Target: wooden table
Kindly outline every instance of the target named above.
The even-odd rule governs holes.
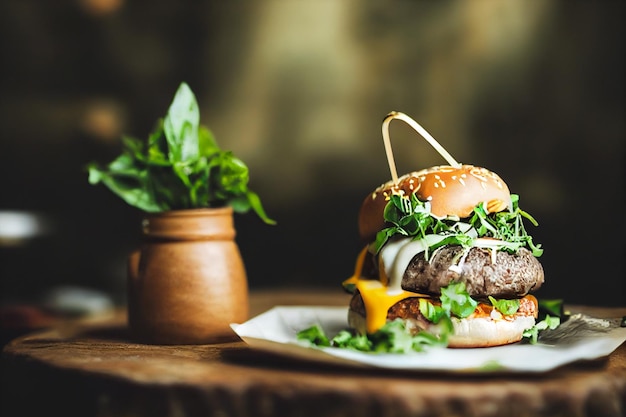
[[[626,343],[605,359],[582,364],[573,364],[542,375],[449,375],[356,369],[299,362],[254,351],[238,340],[222,344],[193,346],[159,346],[130,343],[123,313],[110,318],[62,324],[51,329],[15,339],[3,349],[1,416],[151,416],[378,416],[619,416],[626,415]],[[346,305],[349,297],[338,291],[282,291],[252,293],[251,310],[254,316],[276,305]],[[626,308],[612,309],[588,308],[587,312],[597,317],[616,317],[626,315]]]

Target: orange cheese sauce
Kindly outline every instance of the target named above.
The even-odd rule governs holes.
[[[366,328],[368,333],[373,333],[382,327],[386,322],[388,310],[396,303],[406,298],[413,297],[428,297],[424,295],[400,289],[390,289],[386,275],[381,270],[381,280],[363,279],[361,277],[363,266],[367,252],[367,246],[358,255],[353,276],[344,281],[342,285],[353,284],[360,293],[364,303],[366,312]]]
[[[368,333],[373,333],[382,327],[386,322],[388,310],[395,304],[403,299],[416,296],[417,294],[403,290],[390,292],[387,287],[377,280],[358,280],[357,287],[362,297],[366,311],[366,328]]]

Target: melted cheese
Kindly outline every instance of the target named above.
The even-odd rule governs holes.
[[[423,241],[414,241],[410,239],[399,239],[398,241],[386,244],[379,256],[380,272],[380,280],[362,279],[362,270],[368,248],[366,247],[361,251],[357,259],[353,276],[345,280],[343,284],[354,284],[360,293],[365,306],[366,329],[367,333],[373,333],[382,327],[386,322],[388,310],[396,303],[410,297],[428,297],[424,295],[404,290],[401,287],[402,276],[413,256],[425,250],[425,245]]]
[[[379,281],[375,280],[359,280],[357,284],[357,289],[359,290],[365,305],[366,313],[366,329],[368,333],[373,333],[384,325],[386,321],[388,310],[396,303],[406,298],[417,296],[417,294],[403,290],[395,291],[391,291]]]

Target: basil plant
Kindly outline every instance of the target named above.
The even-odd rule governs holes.
[[[165,117],[160,119],[145,142],[128,136],[123,137],[123,152],[104,168],[94,162],[88,165],[89,183],[94,185],[102,183],[131,206],[151,213],[194,208],[213,208],[231,206],[236,213],[244,213],[252,209],[265,223],[272,224],[276,223],[266,215],[258,195],[248,188],[249,168],[231,152],[221,150],[211,131],[200,123],[199,105],[189,86],[183,82],[178,89]]]

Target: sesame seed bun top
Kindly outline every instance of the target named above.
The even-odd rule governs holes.
[[[363,201],[359,214],[359,234],[364,241],[370,241],[374,240],[376,233],[385,227],[383,212],[391,194],[407,195],[414,194],[422,201],[431,201],[431,212],[438,217],[455,216],[465,218],[471,215],[475,206],[481,203],[485,203],[488,212],[498,212],[509,208],[511,203],[509,190],[506,184],[497,174],[484,168],[468,165],[462,165],[458,167],[443,165],[409,173],[399,177],[397,183],[390,181],[381,185]]]

